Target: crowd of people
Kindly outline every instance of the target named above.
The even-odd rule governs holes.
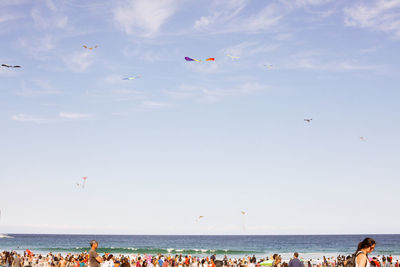
[[[275,254],[270,257],[266,257],[257,259],[254,255],[240,258],[228,258],[226,255],[219,259],[215,254],[210,256],[202,257],[187,255],[157,255],[153,256],[149,255],[114,255],[107,253],[100,256],[96,251],[98,244],[94,239],[91,243],[91,251],[77,254],[70,253],[65,255],[48,253],[47,255],[35,254],[27,249],[22,255],[12,250],[11,252],[5,251],[0,254],[0,266],[9,267],[261,267],[265,266],[278,267],[399,267],[399,260],[394,260],[392,256],[377,256],[371,258],[367,255],[375,249],[375,241],[366,239],[360,243],[355,254],[347,256],[341,255],[336,257],[308,260],[299,258],[299,254],[295,252],[290,260],[286,261],[282,260],[281,255]]]

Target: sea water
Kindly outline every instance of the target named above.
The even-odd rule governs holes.
[[[89,250],[89,243],[93,238],[99,242],[98,252],[102,253],[106,252],[116,254],[155,254],[173,255],[178,254],[204,256],[214,254],[219,258],[225,255],[234,258],[253,255],[259,258],[269,256],[275,253],[281,254],[283,258],[290,258],[295,251],[299,252],[301,257],[307,259],[315,259],[320,258],[324,255],[328,257],[339,255],[348,255],[354,253],[357,245],[367,235],[253,235],[221,236],[163,235],[50,235],[28,234],[9,234],[15,238],[0,238],[0,250],[10,250],[23,251],[28,248],[35,253],[46,253],[51,252],[64,254],[69,252],[76,253]],[[391,255],[397,258],[400,253],[400,235],[368,235],[376,240],[377,244],[373,255]]]

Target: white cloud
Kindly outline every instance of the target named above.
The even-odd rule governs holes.
[[[94,55],[95,51],[86,50],[86,51],[72,53],[74,54],[67,56],[62,57],[65,64],[71,71],[78,72],[82,72],[86,71],[89,66],[94,62]]]
[[[4,0],[0,0],[0,7],[5,7],[21,5],[29,2],[29,0],[14,0],[10,1]]]
[[[271,52],[277,49],[278,46],[274,44],[261,44],[257,42],[246,41],[223,49],[223,53],[241,57],[244,56],[250,56],[262,53],[266,53]]]
[[[143,106],[147,108],[161,109],[162,108],[168,108],[172,107],[172,105],[168,103],[163,102],[149,101],[144,101],[142,102],[142,106]]]
[[[239,15],[246,6],[249,1],[239,0],[233,1],[215,1],[218,3],[213,6],[212,15],[200,17],[194,24],[194,29],[200,31],[204,31],[208,33],[219,33],[242,32],[260,32],[272,28],[281,19],[283,10],[280,5],[272,4],[267,5],[255,14],[245,17],[239,17]]]
[[[0,23],[6,22],[19,19],[24,17],[20,14],[12,14],[8,12],[9,13],[1,14],[0,15]]]
[[[379,1],[374,1],[370,4],[360,4],[350,8],[346,8],[344,11],[345,17],[345,25],[348,26],[362,28],[368,28],[373,30],[380,31],[393,34],[396,38],[400,38],[400,1],[396,0],[377,0]]]
[[[119,27],[127,34],[139,34],[146,37],[154,36],[159,32],[162,25],[166,23],[171,16],[175,13],[178,6],[178,1],[174,0],[126,0],[114,10],[114,19]]]
[[[309,51],[311,52],[304,52],[300,54],[292,56],[288,56],[286,61],[281,64],[281,69],[303,69],[325,71],[379,71],[384,68],[381,66],[375,65],[361,64],[357,62],[353,62],[344,60],[332,60],[324,58],[323,54],[315,52]]]
[[[313,6],[326,4],[332,1],[333,0],[295,0],[295,3],[300,6],[313,5]]]
[[[54,89],[52,85],[48,82],[43,80],[31,80],[33,81],[25,82],[27,81],[22,81],[21,89],[16,92],[17,95],[24,96],[47,95],[52,95],[59,94],[63,93],[60,90]]]
[[[107,75],[105,78],[105,82],[109,83],[110,84],[120,84],[125,83],[127,82],[122,79],[125,78],[121,75],[117,74],[110,74],[112,75]]]
[[[92,115],[91,114],[81,113],[64,112],[60,112],[59,115],[59,117],[67,119],[76,120],[82,119],[86,119],[92,117]]]
[[[47,10],[45,12],[41,9],[37,7],[33,7],[31,11],[31,16],[33,20],[36,27],[40,29],[59,28],[65,28],[68,24],[68,17],[60,13],[53,9]]]
[[[28,39],[24,38],[19,40],[19,45],[24,49],[22,50],[26,51],[33,56],[39,58],[39,59],[43,59],[43,53],[46,53],[54,49],[55,45],[55,42],[53,37],[49,35],[46,35],[46,36],[35,38]]]
[[[250,95],[255,93],[266,89],[266,86],[256,83],[249,82],[243,84],[226,88],[216,88],[199,86],[187,85],[182,85],[179,89],[175,90],[166,91],[167,94],[175,98],[181,99],[188,98],[193,98],[203,100],[210,102],[215,102],[221,100],[222,98],[235,96]]]
[[[29,122],[38,123],[38,124],[47,122],[47,120],[41,117],[32,115],[22,114],[15,114],[17,115],[12,115],[11,119],[15,121],[25,122]]]

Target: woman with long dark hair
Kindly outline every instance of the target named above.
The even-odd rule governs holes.
[[[368,258],[368,254],[372,252],[375,248],[376,243],[374,239],[370,238],[366,238],[361,242],[359,243],[357,248],[356,255],[355,266],[358,267],[370,267],[370,263]]]

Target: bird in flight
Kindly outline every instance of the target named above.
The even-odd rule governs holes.
[[[309,123],[312,121],[312,118],[308,119],[305,119],[303,120]]]

